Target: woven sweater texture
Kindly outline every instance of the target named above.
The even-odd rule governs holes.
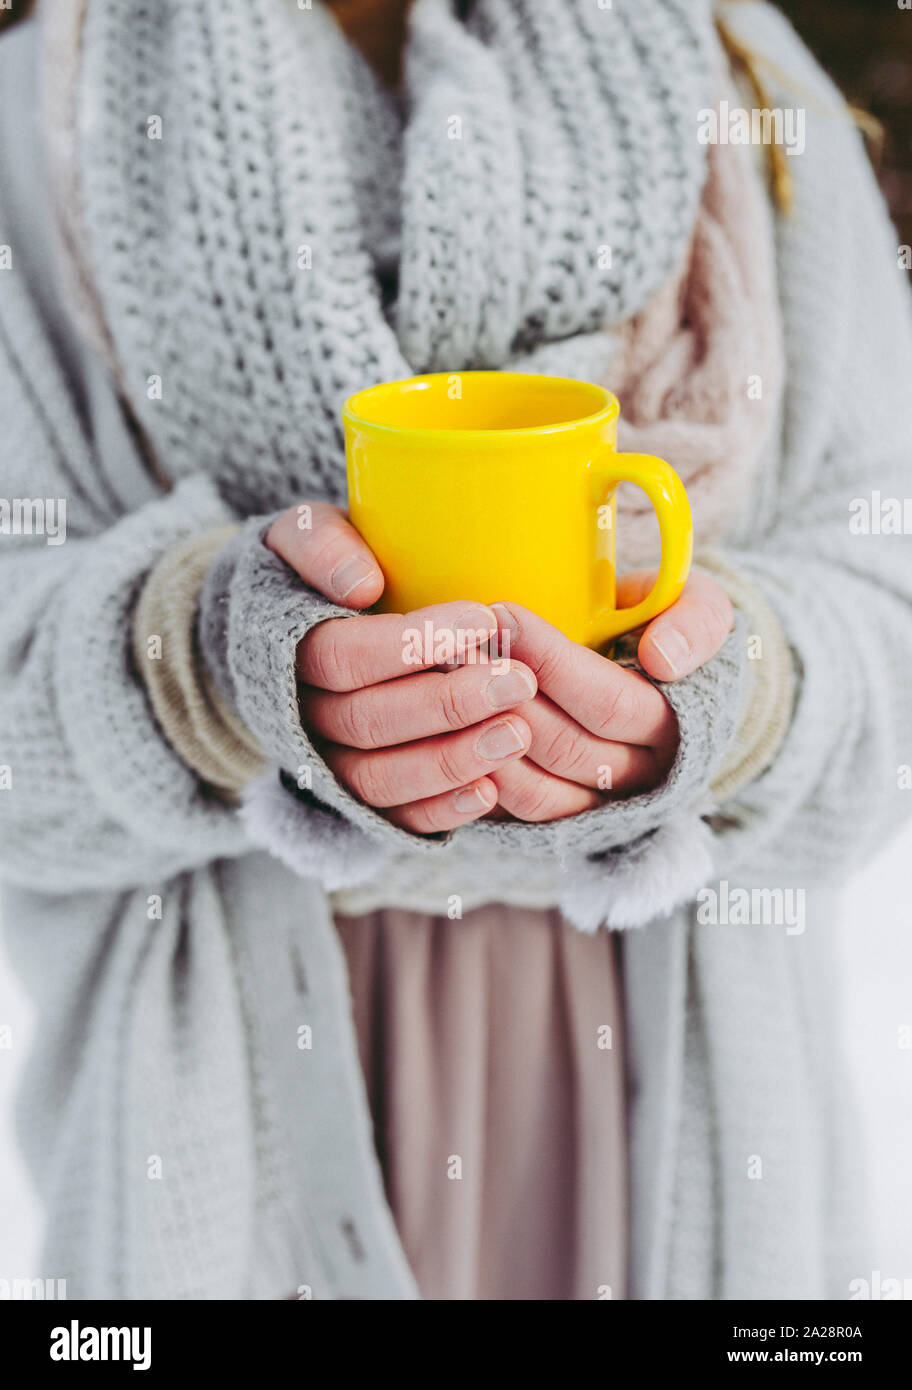
[[[68,542],[3,536],[0,736],[12,783],[0,793],[4,920],[10,950],[34,998],[39,1022],[20,1107],[23,1141],[48,1210],[47,1263],[77,1297],[278,1297],[307,1285],[317,1297],[413,1298],[415,1291],[383,1196],[347,1008],[346,979],[322,887],[255,851],[239,818],[203,788],[162,735],[131,655],[132,607],[148,573],[171,547],[207,528],[267,514],[304,494],[307,458],[284,471],[275,462],[283,446],[292,458],[302,421],[291,411],[288,438],[268,448],[252,432],[261,402],[238,390],[191,421],[160,417],[182,480],[165,496],[129,433],[104,367],[77,337],[50,270],[41,147],[30,117],[35,35],[29,22],[0,42],[0,242],[12,246],[12,270],[0,272],[0,370],[5,493],[69,499]],[[833,1025],[833,886],[874,850],[909,808],[896,773],[912,742],[912,569],[907,536],[851,534],[847,519],[853,498],[905,495],[912,424],[912,323],[893,233],[858,138],[832,89],[779,15],[761,3],[731,6],[732,23],[768,60],[773,95],[783,104],[807,99],[807,151],[794,162],[795,211],[777,225],[777,272],[788,364],[782,418],[754,490],[720,548],[763,592],[788,636],[799,681],[791,723],[772,767],[707,819],[690,807],[715,860],[710,880],[807,891],[805,930],[705,922],[686,904],[624,936],[624,962],[630,1055],[633,1296],[782,1298],[841,1294],[870,1264],[852,1240],[857,1175],[850,1171],[852,1115]],[[251,614],[273,594],[272,630],[288,644],[308,613],[250,544],[244,561],[257,569]],[[662,841],[660,795],[635,811],[644,832],[617,857],[644,860]],[[270,756],[296,759],[285,722],[269,717]],[[556,852],[549,827],[523,827],[531,853]],[[222,268],[228,294],[246,294],[246,281]],[[748,1180],[746,1162],[762,1154],[763,1182]],[[258,390],[285,392],[287,384],[256,379]],[[322,819],[327,845],[342,821]],[[141,352],[142,384],[157,366]],[[270,648],[277,677],[285,659]]]

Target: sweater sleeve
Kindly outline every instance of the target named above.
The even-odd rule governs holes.
[[[912,302],[901,252],[862,143],[839,95],[772,6],[729,6],[740,36],[768,67],[780,105],[801,99],[806,111],[806,149],[794,164],[795,206],[778,227],[787,381],[781,466],[756,509],[757,522],[719,550],[775,612],[794,660],[795,702],[778,754],[762,774],[732,792],[712,824],[732,874],[747,866],[771,883],[810,883],[825,875],[843,875],[868,860],[912,808],[909,772],[912,756],[912,537],[909,464],[912,447]],[[776,79],[776,53],[796,54],[788,85]]]
[[[197,772],[203,781],[230,799],[263,768],[262,753],[255,739],[214,685],[200,651],[196,620],[200,591],[210,566],[239,526],[232,524],[196,534],[167,552],[145,581],[136,609],[133,626],[133,653],[137,670],[143,675],[158,722],[183,761]]]
[[[78,336],[60,290],[49,232],[53,222],[34,107],[35,34],[30,20],[3,36],[0,48],[0,245],[0,582],[0,872],[4,879],[46,893],[129,888],[250,848],[235,812],[192,772],[173,749],[159,724],[134,659],[130,632],[138,594],[156,562],[187,537],[234,520],[214,481],[198,473],[165,494],[152,476],[121,409],[108,372]]]
[[[187,534],[227,519],[224,507],[210,481],[196,477],[94,536],[68,534],[64,545],[47,545],[42,537],[23,537],[27,544],[0,543],[0,588],[4,594],[0,636],[0,743],[3,774],[0,796],[0,868],[5,879],[50,893],[102,887],[128,888],[145,879],[161,879],[214,858],[241,852],[247,841],[232,809],[211,794],[170,745],[156,719],[131,651],[131,624],[136,597],[150,565]],[[0,415],[9,380],[4,364],[0,366]]]
[[[316,622],[351,613],[314,594],[262,541],[269,519],[253,519],[228,543],[212,566],[202,588],[199,610],[200,644],[219,695],[236,710],[272,763],[273,770],[245,790],[243,815],[249,835],[304,876],[318,877],[329,891],[366,880],[399,854],[438,858],[458,840],[488,856],[492,850],[516,855],[551,856],[567,871],[568,882],[595,855],[597,876],[603,877],[607,854],[615,868],[629,845],[640,848],[658,829],[686,823],[690,880],[706,856],[693,854],[693,820],[712,805],[709,782],[732,743],[743,702],[745,666],[742,619],[718,655],[687,680],[660,687],[676,712],[680,735],[678,754],[664,783],[656,790],[556,822],[535,825],[512,822],[478,822],[447,834],[426,837],[399,828],[348,792],[334,776],[307,735],[299,716],[295,663],[296,646]]]
[[[796,684],[795,661],[781,624],[761,592],[733,565],[720,555],[708,550],[700,555],[700,567],[724,587],[735,608],[744,615],[747,662],[746,694],[736,733],[728,753],[713,777],[710,789],[714,803],[723,805],[762,774],[774,761],[787,733],[793,713]]]

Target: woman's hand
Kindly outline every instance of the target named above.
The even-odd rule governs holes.
[[[537,689],[534,673],[519,661],[491,661],[482,649],[497,627],[495,613],[479,604],[457,602],[438,605],[407,615],[369,615],[327,620],[311,630],[299,645],[297,656],[301,718],[336,777],[361,800],[383,811],[388,819],[408,830],[425,833],[447,830],[479,818],[494,807],[498,793],[490,775],[520,758],[529,748],[532,736],[528,723],[511,711],[520,703],[527,708]],[[265,541],[307,584],[329,598],[359,609],[372,605],[383,591],[383,577],[371,551],[339,510],[321,502],[288,509],[272,524]],[[463,664],[449,673],[430,669],[440,660],[436,640],[422,658],[406,635],[410,630],[425,633],[427,623],[439,642],[449,633]]]
[[[528,754],[493,774],[501,809],[524,821],[553,820],[591,809],[608,796],[648,791],[662,783],[672,763],[678,746],[677,722],[668,702],[649,680],[570,640],[543,619],[514,603],[493,604],[500,628],[510,634],[509,651],[536,674],[540,694],[518,711],[533,732]],[[678,601],[646,627],[637,645],[640,664],[653,678],[667,682],[686,676],[710,659],[723,644],[734,622],[729,596],[710,577],[693,574]],[[617,601],[624,607],[638,602],[651,588],[656,575],[639,571],[620,578]]]
[[[540,617],[511,602],[489,608],[465,602],[438,605],[407,615],[369,615],[321,622],[300,644],[297,658],[301,717],[336,776],[349,790],[402,827],[422,834],[452,829],[495,810],[529,822],[557,819],[597,806],[608,797],[645,791],[661,784],[674,758],[678,740],[677,722],[667,701],[649,680],[570,640]],[[374,556],[340,510],[323,502],[290,508],[272,524],[265,540],[309,585],[329,598],[357,609],[370,606],[382,595],[383,578]],[[732,609],[726,593],[707,576],[693,575],[678,601],[644,630],[638,646],[639,662],[656,679],[667,681],[685,676],[716,654],[732,626]],[[405,634],[428,626],[438,640],[450,633],[460,657],[452,670],[434,669],[440,658],[436,640],[419,661]],[[655,578],[646,572],[622,577],[617,600],[625,606],[639,601]],[[491,662],[483,646],[499,627],[504,658]]]

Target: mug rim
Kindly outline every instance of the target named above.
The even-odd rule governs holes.
[[[537,373],[507,372],[481,369],[458,372],[427,373],[375,384],[361,389],[348,397],[342,406],[341,415],[344,423],[389,435],[404,435],[435,438],[500,439],[536,437],[563,433],[581,426],[617,419],[620,413],[619,401],[613,393],[598,384],[574,378]],[[360,414],[353,404],[371,393],[412,384],[437,382],[454,376],[494,377],[525,381],[536,380],[577,388],[584,387],[599,394],[604,402],[596,411],[552,424],[504,428],[472,429],[435,428],[382,424]]]

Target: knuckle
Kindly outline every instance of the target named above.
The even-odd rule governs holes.
[[[544,777],[529,775],[513,799],[514,806],[513,813],[521,819],[528,821],[542,821],[552,818],[555,812],[555,799],[553,790]]]
[[[313,683],[323,688],[337,692],[347,690],[351,683],[351,668],[346,655],[341,624],[346,620],[338,619],[325,622],[316,629],[310,642],[307,657],[313,671]]]
[[[569,724],[562,722],[550,735],[543,748],[542,755],[549,766],[573,768],[577,766],[583,754],[584,741],[581,730]]]
[[[445,738],[441,743],[437,753],[438,766],[448,786],[460,786],[467,780],[466,769],[460,765],[462,761],[458,749],[454,747],[452,741]]]
[[[271,526],[266,542],[308,583],[320,588],[325,579],[324,567],[331,562],[333,549],[339,548],[346,533],[344,520],[337,509],[324,503],[315,502],[292,505]],[[310,524],[304,527],[299,526],[301,508],[310,508]]]
[[[368,702],[360,691],[349,694],[340,702],[337,715],[343,742],[353,747],[367,750],[383,746],[384,741],[382,722],[375,707],[375,701]]]
[[[708,576],[697,576],[703,581],[692,595],[695,606],[708,629],[726,634],[732,627],[734,620],[734,610],[729,594],[717,581]]]
[[[448,728],[454,731],[463,728],[466,722],[461,691],[461,683],[450,676],[442,676],[439,691],[439,705],[442,716]]]
[[[434,822],[434,818],[428,808],[419,803],[410,803],[399,808],[391,818],[398,823],[401,827],[416,833],[430,833],[438,828]]]
[[[599,711],[599,731],[616,739],[620,738],[636,724],[640,711],[640,702],[638,693],[629,678],[619,679]]]
[[[377,807],[386,807],[396,804],[397,798],[391,792],[388,770],[384,759],[370,755],[366,755],[353,761],[349,770],[349,785],[358,797],[367,804]]]
[[[562,661],[561,653],[553,645],[549,645],[538,661],[536,674],[539,686],[547,687],[560,672]]]
[[[701,617],[699,637],[703,646],[711,653],[715,653],[724,642],[731,628],[731,614],[727,618],[720,605],[716,604],[706,606]]]
[[[718,600],[711,605],[711,612],[712,620],[716,626],[720,640],[724,640],[734,625],[734,612],[732,604],[725,594],[720,594]]]
[[[331,568],[335,560],[341,557],[350,540],[348,529],[338,513],[333,512],[316,518],[312,530],[304,533],[309,562],[313,569]]]

